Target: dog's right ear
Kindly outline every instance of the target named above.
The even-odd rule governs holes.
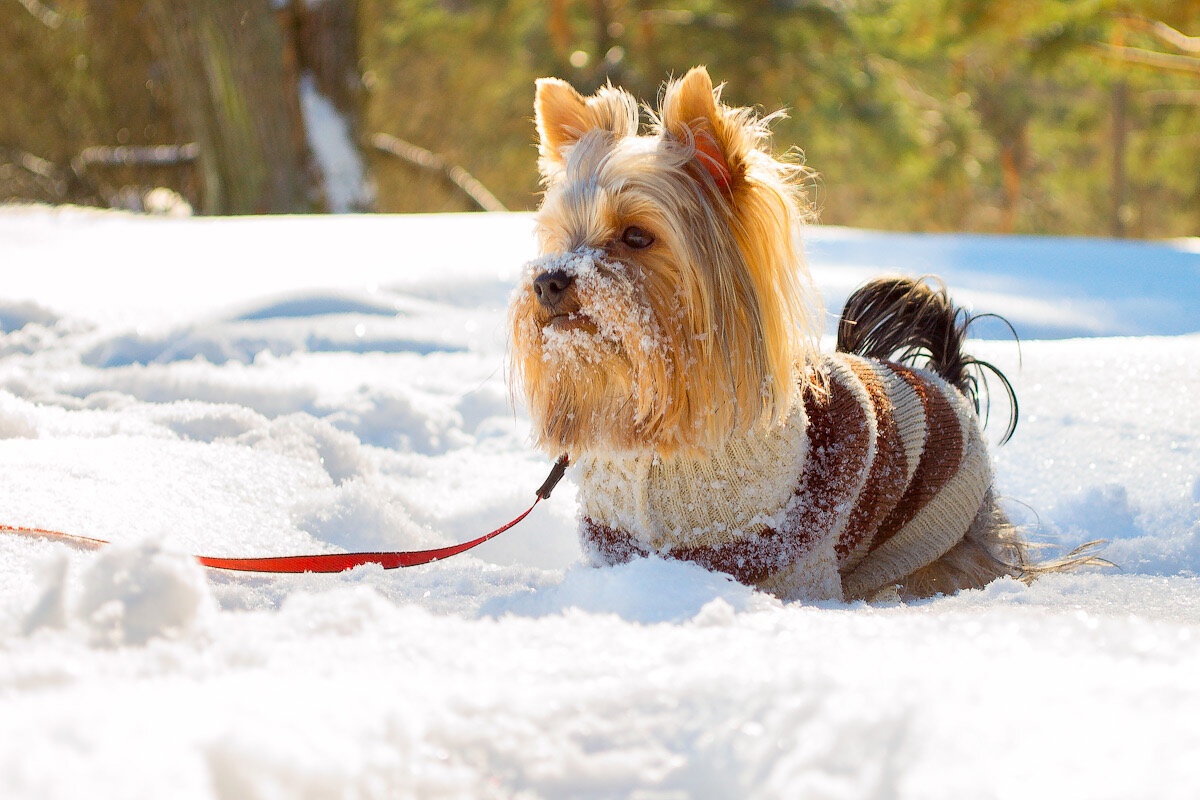
[[[554,78],[541,78],[536,81],[536,94],[534,106],[539,140],[539,154],[541,158],[561,163],[563,147],[573,143],[580,137],[587,126],[587,108],[585,99],[567,82]]]
[[[536,81],[535,115],[539,141],[539,160],[544,175],[562,166],[565,162],[565,151],[591,130],[601,129],[617,136],[636,134],[638,119],[637,103],[631,95],[610,85],[602,88],[593,96],[586,98],[565,81],[553,78],[541,78]]]

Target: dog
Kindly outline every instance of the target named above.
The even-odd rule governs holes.
[[[511,382],[526,400],[537,445],[554,455],[567,454],[578,470],[581,543],[594,564],[609,565],[648,555],[691,561],[789,601],[919,598],[982,586],[1003,575],[1027,578],[1037,572],[1022,539],[995,502],[991,465],[979,418],[977,362],[961,350],[970,318],[951,303],[943,287],[920,280],[884,277],[853,293],[841,317],[837,352],[820,353],[822,312],[796,236],[805,214],[805,169],[770,154],[769,122],[750,109],[725,106],[706,69],[700,66],[667,85],[645,131],[634,96],[610,85],[585,98],[561,79],[537,80],[535,114],[544,197],[535,217],[540,256],[525,267],[509,308]]]

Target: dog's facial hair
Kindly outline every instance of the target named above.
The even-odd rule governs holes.
[[[639,137],[636,105],[628,94],[609,87],[586,99],[561,81],[540,81],[536,106],[546,195],[536,217],[542,258],[529,265],[510,307],[514,384],[524,388],[539,445],[549,450],[651,450],[661,454],[710,448],[738,430],[778,420],[790,405],[808,355],[815,352],[813,296],[794,235],[801,213],[796,168],[771,158],[762,148],[766,125],[746,110],[721,106],[705,71],[698,69],[668,87],[652,133]],[[564,313],[539,301],[534,281],[551,269],[571,275]]]

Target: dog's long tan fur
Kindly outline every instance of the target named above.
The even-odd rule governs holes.
[[[764,150],[767,126],[748,111],[719,105],[706,71],[694,70],[667,88],[652,134],[638,137],[637,102],[623,91],[609,87],[585,100],[563,81],[539,80],[536,106],[546,198],[535,219],[542,253],[571,251],[584,244],[598,245],[618,260],[637,261],[629,298],[652,310],[661,348],[621,347],[572,364],[567,375],[560,360],[546,357],[541,333],[549,318],[530,290],[531,274],[517,291],[511,311],[514,383],[524,388],[541,446],[570,452],[583,447],[650,447],[664,453],[712,446],[734,430],[781,420],[797,389],[793,365],[811,360],[818,346],[820,310],[793,235],[804,214],[800,188],[804,170],[771,158]],[[719,146],[732,180],[727,190],[718,185],[697,158],[696,137],[708,137]],[[635,254],[621,244],[620,233],[631,224],[655,232],[655,247]]]
[[[860,292],[856,305],[871,329],[848,356],[822,356],[818,351],[822,313],[796,237],[806,213],[803,168],[775,158],[769,151],[768,123],[750,110],[724,106],[704,67],[668,84],[643,133],[635,98],[611,85],[585,98],[561,80],[539,79],[535,107],[545,199],[535,217],[541,257],[528,267],[510,302],[512,386],[522,388],[540,447],[582,460],[583,534],[603,562],[652,551],[707,564],[787,598],[850,598],[894,587],[909,597],[979,586],[1001,575],[1035,575],[1023,543],[994,504],[986,458],[969,404],[951,384],[965,388],[956,308],[915,281],[881,282]],[[883,347],[933,349],[927,373],[860,358],[891,359]],[[820,447],[844,448],[862,463],[841,485],[827,482],[840,469],[836,453]],[[845,506],[825,510],[817,486],[846,494]],[[952,517],[961,528],[939,531],[929,527]],[[841,413],[866,415],[853,432]],[[762,496],[771,508],[746,508],[747,498]],[[749,482],[742,498],[728,483],[744,479]],[[797,474],[780,474],[777,453]],[[939,474],[937,464],[960,470],[961,475]],[[701,505],[720,518],[695,518]]]

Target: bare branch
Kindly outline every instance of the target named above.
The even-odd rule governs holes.
[[[0,147],[0,160],[7,160],[28,172],[41,178],[53,180],[62,178],[62,170],[54,163],[30,153],[16,149]]]
[[[1119,20],[1131,28],[1152,35],[1168,45],[1186,53],[1200,53],[1200,37],[1186,35],[1162,22],[1135,15],[1122,15]]]
[[[179,145],[121,146],[95,146],[84,149],[77,158],[82,167],[94,166],[173,166],[195,162],[199,156],[199,146],[195,142]]]
[[[484,185],[461,167],[449,163],[444,157],[406,141],[384,133],[375,133],[370,138],[370,143],[375,149],[411,164],[440,174],[465,194],[483,211],[507,211],[507,209]]]
[[[60,28],[64,20],[63,14],[44,4],[38,0],[18,0],[25,9],[35,18],[44,25],[53,30]]]
[[[1091,48],[1098,52],[1100,56],[1108,60],[1151,68],[1155,70],[1177,72],[1195,75],[1200,74],[1200,58],[1189,56],[1164,53],[1137,48],[1120,46],[1102,42],[1092,43]]]

